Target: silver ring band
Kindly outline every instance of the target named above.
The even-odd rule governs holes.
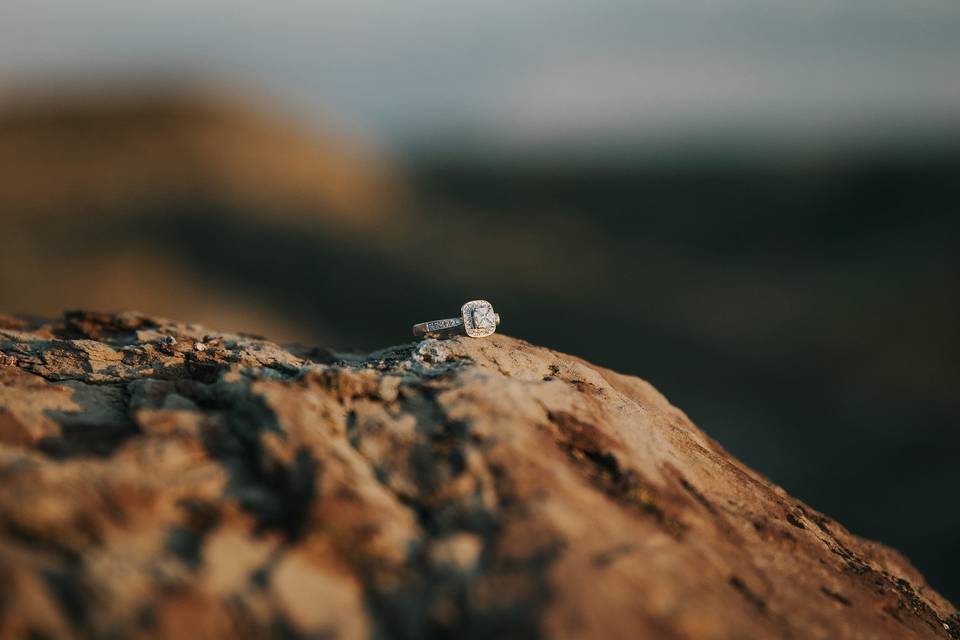
[[[413,335],[418,338],[436,335],[445,335],[463,333],[462,330],[464,323],[462,318],[452,318],[419,323],[413,326]]]
[[[500,323],[500,315],[494,311],[493,306],[485,300],[473,300],[464,304],[461,308],[461,315],[457,318],[450,318],[423,322],[413,325],[413,334],[415,338],[434,337],[445,337],[465,334],[471,337],[485,337],[493,334]]]

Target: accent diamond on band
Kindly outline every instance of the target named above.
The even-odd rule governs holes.
[[[476,338],[485,337],[493,334],[500,322],[500,315],[494,311],[492,304],[485,300],[473,300],[464,304],[461,309],[461,316],[457,318],[452,318],[419,323],[413,326],[413,333],[415,337],[436,337],[463,334]]]

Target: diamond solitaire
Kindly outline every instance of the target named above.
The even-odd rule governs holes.
[[[494,333],[496,329],[498,318],[491,304],[484,300],[474,300],[464,304],[461,309],[461,313],[466,334],[471,337],[485,337]]]
[[[415,337],[446,337],[465,334],[470,337],[479,338],[486,337],[493,334],[500,322],[500,315],[495,312],[491,303],[485,300],[473,300],[464,304],[461,308],[461,317],[420,323],[413,326],[413,333]]]

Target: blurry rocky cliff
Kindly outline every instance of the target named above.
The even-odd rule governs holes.
[[[0,303],[4,308],[43,313],[65,306],[130,307],[189,313],[205,320],[220,320],[230,327],[292,335],[304,333],[294,322],[250,300],[246,291],[232,289],[182,258],[182,250],[202,257],[229,251],[230,234],[216,231],[242,225],[334,234],[374,225],[397,192],[397,183],[373,150],[334,135],[326,135],[292,124],[290,119],[213,95],[133,92],[99,96],[84,94],[42,98],[36,96],[9,101],[0,113],[0,214],[6,233],[0,265]],[[249,256],[269,272],[271,252],[278,249],[266,239],[259,256]]]

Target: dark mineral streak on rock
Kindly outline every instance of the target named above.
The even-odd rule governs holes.
[[[858,538],[733,459],[645,382],[510,338],[431,340],[360,356],[273,342],[140,315],[69,312],[58,322],[0,316],[0,637],[446,638],[960,638],[960,617],[899,554],[881,545]]]

